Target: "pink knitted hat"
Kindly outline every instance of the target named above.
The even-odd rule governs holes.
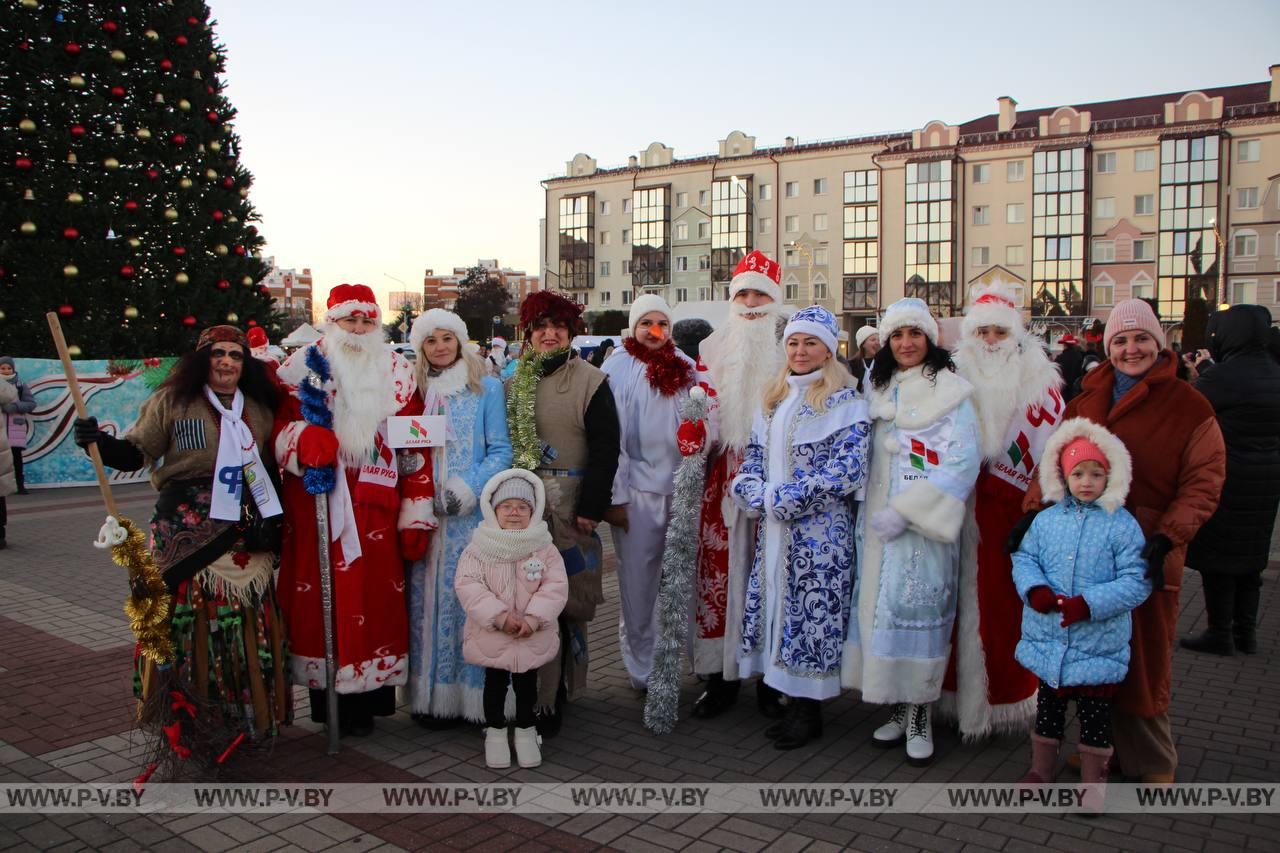
[[[1094,461],[1099,463],[1105,471],[1110,472],[1110,463],[1101,449],[1095,443],[1084,437],[1080,436],[1070,441],[1063,449],[1058,461],[1064,478],[1077,466],[1084,461]]]
[[[1129,299],[1121,302],[1112,309],[1106,324],[1103,338],[1104,352],[1109,353],[1111,340],[1115,335],[1123,332],[1144,331],[1151,335],[1157,342],[1162,351],[1166,345],[1165,334],[1154,312],[1148,303],[1140,299]]]

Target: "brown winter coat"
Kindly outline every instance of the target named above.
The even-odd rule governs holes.
[[[1164,533],[1174,545],[1164,564],[1165,589],[1153,593],[1134,613],[1129,671],[1116,700],[1119,711],[1147,719],[1167,712],[1171,688],[1171,653],[1175,638],[1180,592],[1187,546],[1201,526],[1215,511],[1225,476],[1225,445],[1212,407],[1198,391],[1176,377],[1177,356],[1166,350],[1144,379],[1112,407],[1115,369],[1105,361],[1085,377],[1083,392],[1068,405],[1064,418],[1083,417],[1102,425],[1119,437],[1133,457],[1132,484],[1125,507],[1135,516],[1145,536]],[[1024,500],[1024,509],[1040,508],[1041,492],[1035,481]]]

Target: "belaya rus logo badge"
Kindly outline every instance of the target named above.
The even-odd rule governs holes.
[[[1007,451],[1014,468],[1016,468],[1021,464],[1029,474],[1033,469],[1035,463],[1031,451],[1028,438],[1024,432],[1020,432]]]
[[[429,433],[426,425],[416,419],[411,419],[409,425],[408,431],[410,436],[414,438],[429,439]]]
[[[939,458],[936,452],[928,447],[922,440],[912,438],[911,443],[910,463],[913,467],[921,471],[925,470],[926,464],[936,467],[939,463]]]

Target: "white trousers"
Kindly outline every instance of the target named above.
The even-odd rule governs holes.
[[[639,689],[645,687],[652,667],[655,639],[658,627],[657,601],[661,576],[661,564],[671,507],[671,496],[632,490],[629,495],[627,510],[629,533],[613,526],[612,533],[615,553],[618,561],[617,571],[621,602],[619,620],[619,643],[623,662],[633,686]]]

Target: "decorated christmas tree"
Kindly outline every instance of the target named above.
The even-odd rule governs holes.
[[[90,357],[134,357],[178,354],[192,347],[201,328],[218,323],[267,326],[273,337],[279,332],[267,289],[259,283],[268,270],[258,255],[262,242],[248,197],[252,177],[239,163],[239,141],[230,124],[236,112],[223,93],[224,49],[215,42],[207,5],[199,0],[156,0],[134,3],[57,0],[6,0],[0,11],[0,191],[0,352],[18,356],[49,356],[53,351],[43,313],[57,310],[74,354]]]

